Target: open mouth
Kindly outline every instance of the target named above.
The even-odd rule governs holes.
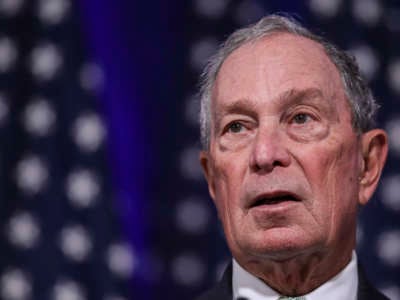
[[[292,194],[286,193],[288,194],[281,194],[273,196],[261,196],[256,199],[250,207],[254,207],[264,205],[271,205],[278,204],[284,202],[290,201],[295,202],[299,202],[300,200],[299,198]]]

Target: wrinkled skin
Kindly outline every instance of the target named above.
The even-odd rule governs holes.
[[[375,129],[360,135],[352,127],[351,112],[338,71],[319,45],[311,40],[284,33],[279,33],[242,46],[231,54],[222,65],[212,91],[210,148],[200,154],[200,158],[211,196],[217,208],[231,252],[240,265],[279,292],[288,295],[301,295],[311,291],[338,273],[350,260],[355,244],[356,218],[358,206],[366,204],[376,188],[387,154],[387,139],[384,131]]]

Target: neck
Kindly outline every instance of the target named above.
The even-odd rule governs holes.
[[[297,296],[304,295],[309,293],[338,274],[350,262],[352,254],[352,248],[344,254],[342,253],[315,253],[307,255],[303,254],[288,258],[268,259],[252,259],[244,262],[238,261],[241,266],[264,282],[279,293],[288,296]]]

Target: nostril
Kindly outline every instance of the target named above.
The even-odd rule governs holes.
[[[251,169],[255,172],[259,173],[260,172],[271,172],[274,168],[279,167],[285,167],[289,165],[284,161],[279,160],[275,160],[271,162],[265,161],[261,162],[259,161],[255,161],[254,164],[251,165]]]

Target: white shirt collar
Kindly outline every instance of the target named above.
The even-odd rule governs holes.
[[[339,299],[348,300],[356,300],[357,294],[358,279],[357,264],[357,257],[355,251],[353,251],[352,258],[348,265],[338,274],[334,277],[310,293],[306,295],[305,294],[306,300],[318,300],[322,299],[327,300],[335,300]],[[234,299],[242,297],[248,300],[277,300],[281,296],[262,281],[245,270],[233,259],[233,269],[232,282]]]

